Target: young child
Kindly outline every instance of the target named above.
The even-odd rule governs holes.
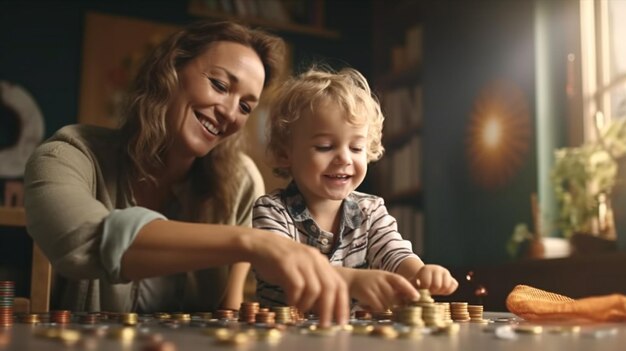
[[[412,251],[411,243],[403,239],[397,228],[396,220],[388,212],[381,197],[355,191],[366,175],[368,162],[377,160],[382,156],[383,148],[381,143],[383,118],[377,99],[373,96],[366,80],[357,70],[346,68],[336,73],[313,68],[281,86],[269,116],[269,135],[268,150],[275,163],[274,174],[293,179],[286,188],[261,197],[256,201],[253,211],[253,227],[272,231],[316,248],[327,257],[345,279],[352,297],[373,310],[382,310],[403,299],[415,299],[415,288],[429,289],[432,294],[446,295],[452,293],[458,285],[447,269],[437,265],[426,265]],[[263,306],[283,305],[287,303],[281,289],[257,278],[257,298]],[[410,283],[414,284],[410,289],[405,285]]]

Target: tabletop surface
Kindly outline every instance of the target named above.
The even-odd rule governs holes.
[[[0,350],[140,350],[156,350],[148,347],[149,343],[144,336],[157,334],[177,350],[287,350],[310,351],[333,350],[338,351],[363,350],[376,350],[413,351],[417,349],[434,351],[473,350],[479,351],[492,350],[626,350],[626,324],[588,324],[582,325],[542,324],[540,333],[537,328],[533,329],[536,333],[515,332],[515,328],[521,326],[535,327],[537,324],[530,325],[506,313],[486,313],[484,318],[491,322],[487,324],[467,323],[460,323],[458,332],[451,334],[429,334],[427,329],[423,329],[414,338],[399,338],[391,339],[341,330],[329,335],[320,335],[308,331],[304,328],[291,327],[284,330],[279,338],[270,340],[253,337],[240,344],[222,344],[208,331],[216,329],[201,325],[181,325],[175,327],[157,323],[149,323],[124,329],[121,325],[105,324],[93,326],[71,324],[63,328],[48,324],[33,325],[16,323],[10,327],[0,328]],[[63,330],[77,331],[80,336],[79,340],[71,345],[65,344],[57,337],[44,336],[44,331]],[[132,337],[128,338],[119,337],[121,330],[133,330]],[[107,330],[100,337],[92,333],[94,329]]]

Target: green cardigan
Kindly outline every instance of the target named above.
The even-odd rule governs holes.
[[[214,310],[222,298],[228,276],[228,267],[220,267],[160,278],[132,282],[124,281],[119,274],[121,257],[143,225],[157,218],[187,221],[251,226],[252,207],[255,200],[264,193],[263,180],[255,164],[248,156],[241,154],[242,173],[233,213],[227,218],[215,218],[210,201],[202,206],[196,219],[187,218],[185,214],[191,205],[189,184],[182,184],[175,190],[176,200],[165,215],[137,206],[130,189],[129,175],[124,166],[120,132],[116,130],[84,125],[71,125],[61,129],[36,149],[28,161],[25,172],[25,203],[28,232],[38,244],[51,262],[55,275],[51,307],[80,311],[102,311],[125,312],[136,310],[151,312],[171,310],[206,311]],[[171,295],[159,295],[168,290]]]

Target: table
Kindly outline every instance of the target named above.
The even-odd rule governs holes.
[[[493,331],[496,327],[507,326],[503,323],[493,323],[486,325],[471,323],[461,323],[459,333],[452,335],[424,335],[418,339],[385,339],[373,336],[352,334],[346,331],[341,331],[332,336],[320,336],[303,334],[295,331],[285,331],[282,338],[274,343],[266,341],[253,341],[240,345],[218,345],[213,337],[206,335],[206,328],[189,326],[173,329],[157,324],[147,327],[134,327],[163,335],[164,339],[175,344],[178,350],[283,350],[316,351],[328,350],[341,351],[357,350],[361,351],[374,350],[414,351],[419,350],[439,351],[472,350],[480,351],[495,350],[565,350],[570,351],[581,350],[624,350],[626,343],[626,324],[598,324],[582,325],[579,333],[558,334],[547,331],[555,324],[543,326],[544,332],[540,334],[516,334],[516,340],[499,339]],[[94,342],[67,346],[56,340],[37,336],[37,331],[46,326],[15,323],[11,328],[0,329],[0,351],[49,350],[78,350],[82,349],[105,350],[143,350],[146,344],[138,339],[128,342],[104,336],[99,338],[91,337]],[[485,318],[496,320],[513,317],[510,313],[485,313]],[[122,328],[111,324],[110,328]],[[77,328],[82,325],[70,325]]]

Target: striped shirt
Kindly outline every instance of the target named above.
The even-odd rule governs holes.
[[[332,265],[353,268],[383,269],[394,273],[402,261],[410,257],[418,257],[413,253],[411,243],[403,239],[397,228],[396,220],[388,212],[381,197],[354,191],[342,202],[338,239],[334,240],[334,234],[321,229],[316,223],[306,207],[304,200],[295,183],[291,182],[286,188],[261,197],[255,203],[253,210],[253,227],[268,230],[317,248],[328,257]],[[257,300],[264,306],[286,305],[286,298],[281,288],[265,281],[257,275]]]

